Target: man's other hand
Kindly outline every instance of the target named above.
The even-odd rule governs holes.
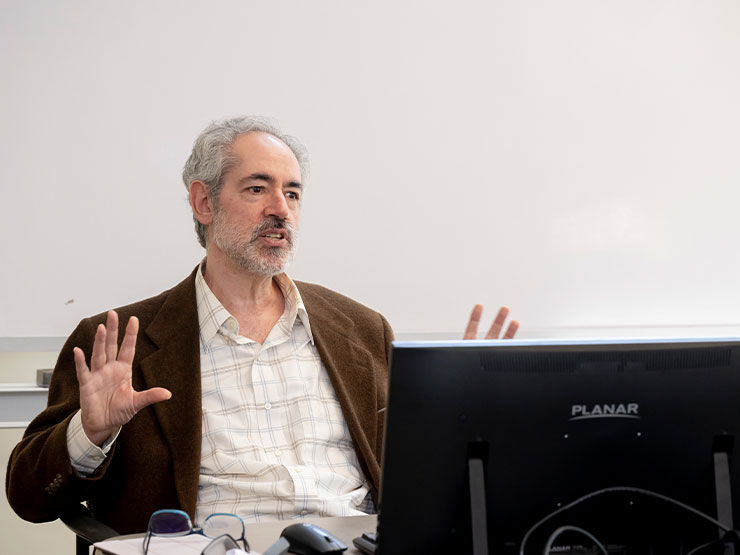
[[[504,306],[500,308],[484,339],[499,339],[502,330],[506,319],[509,313],[509,308]],[[463,339],[477,339],[478,327],[482,316],[483,306],[477,303],[473,308]],[[502,339],[510,339],[514,337],[519,327],[519,322],[513,319],[507,327]]]
[[[89,369],[83,351],[76,346],[74,350],[74,358],[80,390],[80,404],[83,429],[90,441],[97,445],[101,445],[122,426],[131,420],[138,411],[151,404],[169,399],[172,394],[166,389],[158,387],[139,392],[135,391],[132,386],[132,368],[139,323],[137,317],[131,317],[126,327],[125,335],[119,351],[117,342],[118,334],[118,314],[114,311],[108,311],[106,325],[101,324],[97,327]]]

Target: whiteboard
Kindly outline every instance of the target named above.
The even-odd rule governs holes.
[[[213,119],[240,114],[267,114],[307,144],[313,166],[305,197],[298,254],[289,271],[293,278],[325,284],[384,313],[398,334],[461,332],[472,304],[510,305],[524,329],[605,326],[737,325],[740,320],[740,224],[737,217],[740,183],[740,5],[737,1],[633,0],[427,1],[160,1],[1,0],[0,35],[0,182],[3,194],[0,337],[65,337],[84,316],[151,296],[179,282],[201,259],[180,174],[195,136]]]

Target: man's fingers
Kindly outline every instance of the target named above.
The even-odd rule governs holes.
[[[515,320],[514,320],[509,323],[509,324],[505,333],[503,337],[503,339],[512,339],[515,335],[519,327],[519,322]]]
[[[116,312],[111,310],[107,313],[106,332],[106,336],[105,349],[107,361],[112,361],[116,360],[118,348],[118,316]]]
[[[134,409],[136,412],[152,404],[170,399],[172,395],[170,391],[164,388],[156,387],[140,392],[134,392],[134,396],[133,400],[134,404]]]
[[[505,321],[509,313],[509,308],[504,306],[500,308],[495,319],[494,320],[485,337],[487,339],[498,339],[502,329]]]
[[[482,314],[483,306],[477,303],[473,308],[468,324],[465,330],[463,339],[474,339],[477,337],[477,333],[479,324]]]
[[[134,356],[139,324],[138,320],[139,319],[132,315],[127,324],[125,334],[121,346],[118,358],[118,360],[127,364],[132,364]]]
[[[99,324],[96,331],[90,363],[90,367],[93,372],[101,369],[105,365],[106,361],[106,329],[103,324]]]
[[[89,369],[85,361],[85,357],[83,352],[80,348],[76,347],[73,350],[73,354],[76,370],[78,381],[81,385],[84,384],[89,377]]]

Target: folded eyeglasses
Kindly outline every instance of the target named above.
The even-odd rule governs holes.
[[[200,555],[225,555],[229,549],[240,548],[237,542],[241,541],[245,552],[250,550],[245,534],[244,522],[238,515],[226,513],[215,513],[207,517],[201,527],[194,527],[187,513],[180,510],[165,509],[156,511],[151,515],[143,544],[143,554],[148,555],[149,544],[152,536],[173,537],[184,536],[192,534],[199,534],[212,539]]]

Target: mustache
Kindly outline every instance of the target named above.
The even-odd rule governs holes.
[[[281,229],[285,230],[286,240],[289,246],[292,246],[294,242],[294,228],[286,219],[275,216],[270,216],[262,221],[255,229],[252,236],[252,241],[257,241],[263,233],[270,229]]]

